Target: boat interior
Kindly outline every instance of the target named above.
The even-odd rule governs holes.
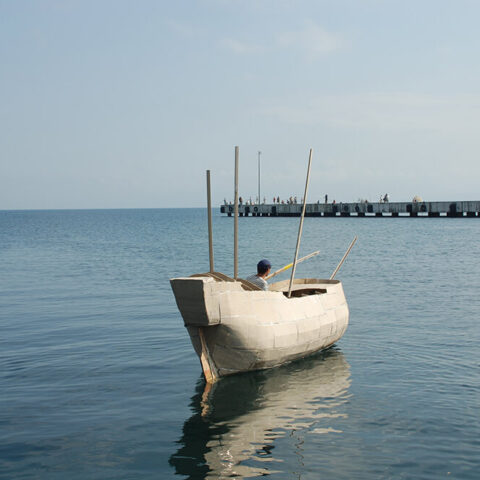
[[[337,280],[315,279],[295,279],[291,294],[291,298],[295,298],[313,295],[326,294],[328,289],[324,288],[329,284],[335,284],[340,282]],[[189,277],[210,277],[219,282],[239,282],[244,290],[249,291],[261,291],[262,289],[247,280],[239,278],[235,279],[220,272],[208,272],[204,273],[194,274]],[[286,297],[288,294],[289,280],[284,280],[269,285],[269,291],[273,291],[282,292]]]

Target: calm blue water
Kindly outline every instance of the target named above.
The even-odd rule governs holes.
[[[298,266],[297,276],[329,276],[355,234],[360,238],[338,276],[343,282],[351,312],[350,325],[344,338],[330,351],[280,368],[223,379],[207,394],[199,366],[169,286],[168,278],[209,270],[205,209],[165,210],[34,211],[0,212],[0,479],[135,479],[252,477],[270,474],[274,479],[365,478],[437,479],[441,478],[478,479],[480,464],[480,219],[356,219],[306,218],[300,255],[321,249],[321,255]],[[277,268],[293,260],[299,218],[240,218],[240,275],[251,274],[259,258],[268,257]],[[214,214],[215,269],[232,275],[233,221]]]

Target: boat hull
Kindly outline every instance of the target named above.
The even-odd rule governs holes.
[[[171,279],[173,290],[194,348],[201,360],[205,372],[203,357],[207,359],[215,377],[220,377],[247,371],[274,367],[309,355],[331,346],[342,337],[348,327],[349,311],[341,282],[336,280],[308,279],[296,279],[291,298],[287,298],[284,293],[288,288],[286,281],[272,284],[269,291],[246,291],[239,282],[216,282],[210,277]]]

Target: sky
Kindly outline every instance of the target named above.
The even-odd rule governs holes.
[[[260,156],[260,196],[271,203],[273,195],[283,198],[303,194],[310,147],[313,155],[308,201],[323,200],[325,194],[337,201],[377,200],[387,192],[391,201],[409,201],[417,194],[426,201],[480,200],[480,28],[480,2],[476,0],[201,0],[195,1],[131,0],[0,0],[0,209],[153,208],[206,206],[206,169],[211,170],[213,205],[234,199],[234,148],[239,146],[239,192],[245,200],[258,194],[258,160]]]

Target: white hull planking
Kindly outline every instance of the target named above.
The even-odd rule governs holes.
[[[271,284],[268,291],[245,291],[240,282],[219,282],[209,277],[184,277],[170,280],[179,307],[194,348],[201,360],[203,369],[208,381],[208,367],[212,370],[213,378],[253,370],[269,368],[309,355],[332,345],[342,337],[348,326],[349,311],[341,282],[337,280],[311,279],[295,279],[292,291],[292,298],[288,298],[283,294],[288,288],[288,280]]]

